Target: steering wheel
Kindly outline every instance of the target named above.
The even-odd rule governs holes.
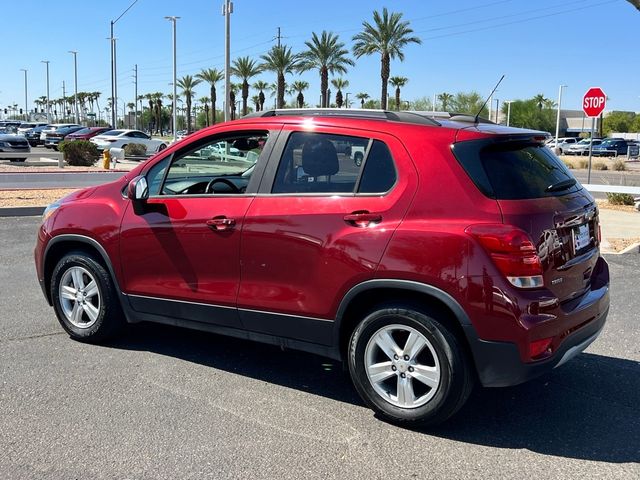
[[[241,191],[231,180],[224,178],[213,178],[207,185],[205,189],[205,193],[215,193],[213,189],[213,185],[217,183],[223,183],[228,186],[232,189],[232,193],[241,193]]]

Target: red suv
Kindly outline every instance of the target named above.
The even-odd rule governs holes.
[[[182,326],[309,351],[346,362],[355,387],[368,405],[393,422],[433,424],[445,420],[463,405],[476,379],[484,386],[516,385],[559,366],[586,348],[603,329],[609,306],[609,273],[606,261],[600,256],[598,211],[593,198],[544,144],[545,134],[461,118],[437,121],[413,112],[263,111],[254,116],[204,129],[162,151],[118,181],[78,191],[46,208],[35,251],[38,279],[63,328],[76,340],[98,343],[120,331],[126,322],[148,321]]]

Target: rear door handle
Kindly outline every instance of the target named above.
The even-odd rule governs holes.
[[[223,216],[218,216],[206,221],[206,225],[214,231],[218,232],[219,231],[225,231],[230,230],[234,228],[236,223],[234,219]]]
[[[382,220],[382,216],[379,214],[371,213],[365,210],[361,211],[356,211],[344,216],[344,221],[349,224],[356,227],[363,228],[368,227],[374,224],[380,223]]]

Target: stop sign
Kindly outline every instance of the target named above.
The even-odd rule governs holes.
[[[602,89],[598,87],[591,87],[585,94],[583,98],[583,110],[587,117],[596,117],[600,115],[605,108],[606,102],[606,96]]]

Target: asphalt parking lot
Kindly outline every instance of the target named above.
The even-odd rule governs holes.
[[[335,479],[455,478],[638,479],[640,475],[640,332],[638,328],[640,255],[608,256],[612,275],[612,310],[603,334],[587,351],[551,374],[521,386],[503,389],[477,389],[463,410],[445,425],[431,430],[410,431],[384,423],[363,406],[339,364],[320,357],[229,338],[155,325],[135,325],[123,339],[101,347],[72,342],[62,331],[38,287],[31,253],[39,219],[35,217],[0,218],[1,265],[0,288],[0,479],[204,478]]]

